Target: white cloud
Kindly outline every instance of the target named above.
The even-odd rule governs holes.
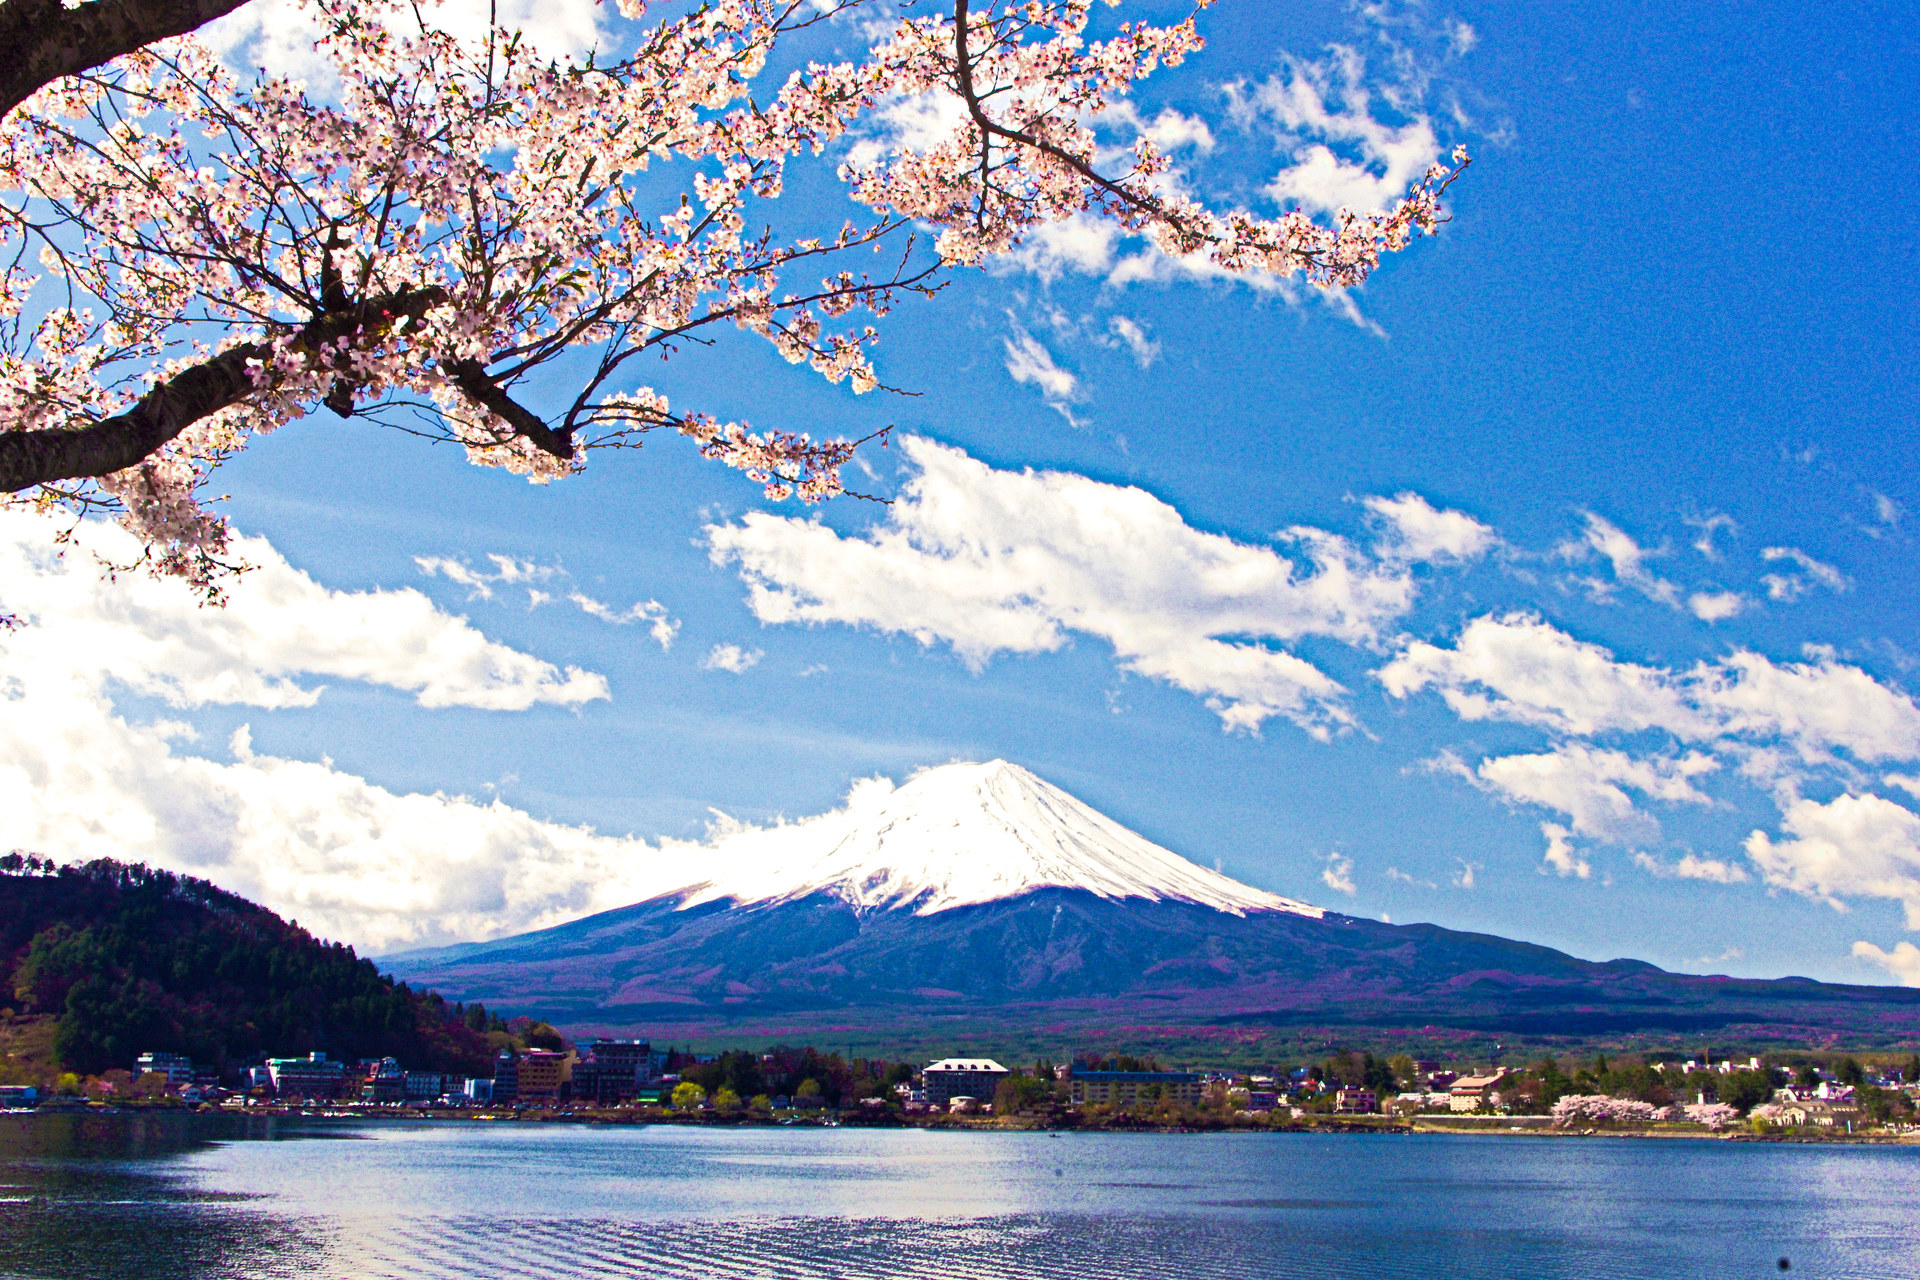
[[[1145,370],[1157,361],[1160,355],[1159,342],[1149,339],[1143,327],[1137,322],[1125,316],[1113,316],[1109,324],[1109,331],[1124,344],[1132,354],[1138,367]]]
[[[1743,611],[1748,603],[1746,598],[1735,592],[1719,591],[1715,592],[1695,592],[1687,598],[1687,608],[1696,618],[1710,623],[1731,619]]]
[[[1678,681],[1667,671],[1619,662],[1603,647],[1577,640],[1537,618],[1522,614],[1481,617],[1470,622],[1452,649],[1416,641],[1377,673],[1390,695],[1402,698],[1432,686],[1455,713],[1465,720],[1503,719],[1531,724],[1557,732],[1585,736],[1609,730],[1637,731],[1657,726],[1690,741],[1712,736],[1715,721],[1690,704]]]
[[[848,152],[847,163],[856,169],[870,169],[895,150],[925,155],[953,137],[969,120],[965,104],[954,92],[932,91],[913,95],[891,95],[880,101],[861,123],[860,130]]]
[[[1708,798],[1693,787],[1691,779],[1719,768],[1714,758],[1697,752],[1678,757],[1639,759],[1621,751],[1600,749],[1580,744],[1562,744],[1549,752],[1503,755],[1482,760],[1474,775],[1484,786],[1511,801],[1540,806],[1567,815],[1575,833],[1618,843],[1652,840],[1659,834],[1658,822],[1635,806],[1628,789],[1670,803],[1708,804]]]
[[[1768,598],[1777,602],[1792,603],[1817,586],[1839,593],[1850,591],[1852,584],[1849,578],[1834,566],[1821,562],[1798,548],[1786,547],[1767,547],[1762,550],[1762,558],[1770,563],[1787,562],[1799,567],[1800,573],[1763,575],[1761,581],[1767,590]]]
[[[1364,60],[1354,49],[1334,45],[1323,62],[1285,58],[1280,73],[1256,85],[1236,84],[1228,87],[1229,111],[1243,125],[1263,124],[1276,130],[1293,163],[1272,178],[1265,191],[1281,205],[1329,213],[1344,208],[1363,212],[1392,206],[1441,154],[1442,147],[1426,114],[1416,114],[1404,124],[1390,125],[1376,118]]]
[[[1461,511],[1435,508],[1418,493],[1403,492],[1393,497],[1371,496],[1363,499],[1363,505],[1383,522],[1386,529],[1379,548],[1382,556],[1414,562],[1447,563],[1479,559],[1500,542],[1492,527]]]
[[[1723,884],[1746,883],[1749,878],[1745,870],[1736,864],[1713,858],[1705,858],[1689,853],[1668,864],[1641,850],[1634,855],[1634,863],[1657,877],[1687,879]]]
[[[649,633],[664,651],[669,650],[681,626],[680,622],[670,616],[664,605],[656,600],[639,601],[622,612],[582,593],[576,591],[569,594],[568,599],[588,615],[618,625],[626,625],[636,622],[649,623]]]
[[[275,708],[312,705],[320,688],[299,683],[300,675],[356,680],[411,692],[421,706],[521,710],[539,703],[572,706],[610,696],[603,676],[570,667],[564,670],[488,639],[462,618],[443,613],[425,595],[412,589],[342,592],[322,587],[260,538],[237,538],[233,554],[257,566],[235,585],[225,608],[200,608],[180,584],[128,573],[107,588],[85,556],[55,557],[44,520],[20,512],[0,512],[0,578],[9,608],[33,624],[5,639],[8,669],[14,676],[74,680],[96,671],[177,706],[232,702]],[[93,522],[84,531],[85,543],[116,563],[138,560],[140,548],[116,526]]]
[[[1739,739],[1781,745],[1806,761],[1826,760],[1838,749],[1863,762],[1920,759],[1920,710],[1908,696],[1823,652],[1807,663],[1777,663],[1752,651],[1736,650],[1718,663],[1699,663],[1685,672],[1621,662],[1601,646],[1579,641],[1534,616],[1511,614],[1473,619],[1451,650],[1416,641],[1376,674],[1391,695],[1399,698],[1434,687],[1457,715],[1466,720],[1510,720],[1584,738],[1606,732],[1663,731],[1689,743]]]
[[[1188,149],[1200,155],[1211,152],[1215,146],[1215,139],[1209,126],[1202,118],[1183,114],[1170,108],[1164,109],[1150,122],[1143,120],[1133,102],[1124,100],[1111,106],[1097,118],[1097,123],[1110,129],[1118,129],[1130,135],[1146,137],[1165,154]]]
[[[1560,548],[1561,554],[1571,559],[1580,559],[1596,553],[1607,561],[1612,571],[1615,583],[1632,589],[1659,603],[1678,609],[1682,607],[1679,586],[1652,573],[1646,566],[1647,561],[1665,555],[1664,551],[1644,548],[1620,528],[1595,513],[1585,512],[1586,529],[1581,540],[1565,544]],[[1607,593],[1605,583],[1589,582],[1597,598],[1605,599]]]
[[[701,662],[703,669],[725,671],[736,675],[745,673],[759,662],[764,655],[762,650],[747,650],[734,643],[722,643],[715,645]]]
[[[999,471],[929,439],[908,438],[902,447],[917,472],[880,523],[861,536],[843,536],[819,523],[761,512],[707,530],[714,560],[739,564],[755,615],[765,623],[844,623],[912,636],[927,646],[945,640],[976,670],[997,652],[1034,653],[1061,648],[1075,631],[1110,642],[1125,668],[1205,697],[1229,729],[1255,729],[1269,717],[1286,717],[1319,737],[1352,722],[1342,687],[1308,662],[1274,645],[1311,635],[1372,644],[1388,622],[1410,609],[1417,588],[1407,564],[1373,561],[1339,536],[1310,528],[1287,531],[1300,557],[1193,529],[1172,506],[1137,488],[1105,484],[1075,474]]]
[[[1322,881],[1329,889],[1350,895],[1356,894],[1356,886],[1352,878],[1354,864],[1351,858],[1335,854],[1328,856],[1326,865],[1321,874]]]
[[[199,36],[231,65],[246,72],[262,67],[271,74],[307,80],[316,91],[330,92],[336,83],[332,65],[314,49],[321,30],[321,14],[302,0],[252,0],[234,12],[200,29]],[[423,0],[417,7],[427,24],[467,42],[484,42],[491,12],[498,26],[521,32],[529,46],[553,58],[583,54],[601,43],[600,6],[591,0]],[[386,27],[404,37],[419,34],[413,6],[394,6],[391,12],[377,17]]]
[[[1577,855],[1571,842],[1571,833],[1566,827],[1553,823],[1541,823],[1541,830],[1547,841],[1547,847],[1543,857],[1543,870],[1550,868],[1561,877],[1573,876],[1583,880],[1591,877],[1591,865],[1587,860]]]
[[[1901,941],[1890,952],[1865,941],[1856,941],[1852,948],[1852,955],[1878,965],[1894,975],[1900,985],[1907,987],[1920,987],[1920,948],[1911,942]]]
[[[557,566],[541,565],[490,552],[485,558],[494,564],[493,572],[471,566],[463,560],[441,556],[414,556],[415,563],[426,575],[442,577],[468,589],[470,599],[492,600],[496,585],[526,585],[530,610],[553,602],[554,594],[527,584],[567,578],[566,571]],[[670,649],[681,625],[656,599],[637,603],[620,611],[578,590],[568,591],[566,599],[590,616],[617,626],[646,621],[652,638],[665,650]]]
[[[1452,883],[1458,888],[1465,890],[1471,890],[1476,887],[1477,879],[1477,871],[1481,868],[1481,864],[1464,860],[1457,860],[1459,869],[1452,878]]]
[[[1002,263],[1031,273],[1051,283],[1068,271],[1091,276],[1108,275],[1114,268],[1121,233],[1111,222],[1080,212],[1062,221],[1041,224],[1024,237],[1019,247],[1001,259]]]
[[[1692,546],[1699,554],[1711,561],[1718,561],[1722,558],[1716,543],[1716,535],[1723,529],[1736,536],[1740,527],[1731,517],[1721,513],[1712,513],[1702,517],[1683,517],[1686,523],[1700,531]]]
[[[1784,814],[1779,838],[1755,829],[1744,847],[1767,883],[1824,899],[1837,907],[1848,897],[1893,898],[1905,904],[1913,927],[1920,928],[1920,816],[1877,795],[1859,793],[1864,764],[1920,760],[1920,710],[1909,696],[1818,648],[1809,649],[1807,663],[1780,663],[1744,649],[1682,671],[1620,662],[1602,647],[1580,642],[1535,617],[1510,615],[1474,619],[1451,650],[1415,641],[1376,674],[1392,697],[1432,688],[1462,720],[1506,720],[1537,726],[1561,739],[1545,751],[1490,757],[1471,768],[1451,751],[1442,751],[1429,767],[1460,776],[1512,802],[1540,805],[1568,818],[1564,836],[1549,831],[1549,865],[1561,865],[1554,853],[1574,834],[1634,845],[1658,838],[1658,821],[1636,800],[1707,805],[1694,779],[1733,764],[1744,779],[1768,789]],[[1748,878],[1741,866],[1689,853],[1670,863],[1642,850],[1634,861],[1655,875],[1733,885]],[[1844,786],[1849,793],[1824,803],[1801,797],[1815,783]],[[1920,781],[1907,773],[1885,773],[1884,783],[1920,794]]]
[[[414,562],[425,575],[442,577],[468,589],[470,599],[493,599],[495,585],[521,585],[550,580],[562,573],[556,566],[545,566],[490,552],[485,558],[494,564],[493,572],[475,568],[463,560],[439,556],[414,556]],[[551,598],[545,592],[534,592],[541,598],[537,603]]]
[[[1074,418],[1069,406],[1079,398],[1077,378],[1056,364],[1050,351],[1023,328],[1016,326],[1012,337],[1003,340],[1006,352],[1005,368],[1017,383],[1038,387],[1047,406],[1061,413],[1071,422]]]
[[[1909,929],[1920,930],[1920,815],[1876,794],[1844,794],[1826,803],[1800,798],[1787,806],[1782,822],[1783,838],[1777,840],[1756,829],[1745,842],[1745,850],[1768,883],[1821,899],[1840,909],[1842,897],[1870,897],[1897,900],[1904,905]]]
[[[516,932],[634,900],[635,875],[653,865],[647,846],[537,819],[507,805],[444,795],[399,795],[330,765],[255,754],[246,729],[233,735],[230,763],[205,757],[194,727],[176,720],[136,723],[113,705],[121,688],[159,695],[180,709],[235,703],[270,709],[310,705],[322,692],[299,683],[303,675],[353,679],[406,691],[422,706],[515,710],[543,702],[568,706],[608,695],[601,676],[554,666],[489,640],[415,591],[335,592],[294,569],[263,539],[243,538],[235,550],[260,567],[234,585],[226,609],[198,609],[181,585],[128,574],[106,583],[82,556],[53,557],[43,519],[0,512],[0,592],[29,624],[0,640],[0,847],[30,849],[64,860],[110,855],[210,878],[330,936],[373,947]],[[111,526],[86,530],[89,541],[124,559],[138,550]]]

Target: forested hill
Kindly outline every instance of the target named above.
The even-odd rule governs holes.
[[[339,1058],[392,1054],[409,1066],[483,1073],[490,1056],[487,1039],[438,996],[392,981],[347,946],[323,941],[259,906],[198,879],[105,859],[68,867],[14,853],[0,859],[0,1004],[14,1018],[44,1015],[54,1019],[53,1049],[62,1069],[86,1074],[130,1066],[141,1051],[187,1052],[198,1063],[225,1065],[255,1055],[292,1056],[318,1050]]]

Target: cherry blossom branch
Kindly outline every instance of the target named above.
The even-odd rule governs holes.
[[[280,343],[263,342],[241,344],[159,383],[126,412],[78,428],[0,432],[0,492],[11,492],[61,481],[100,477],[136,466],[174,440],[189,426],[246,400],[258,391],[261,367],[277,359]],[[284,346],[309,363],[327,363],[343,342],[370,327],[388,328],[400,317],[417,319],[446,299],[446,290],[436,287],[395,295],[342,312],[323,316],[293,335]]]

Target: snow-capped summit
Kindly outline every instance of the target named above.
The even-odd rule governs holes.
[[[988,763],[959,763],[923,770],[898,787],[885,777],[856,782],[844,807],[813,818],[762,827],[724,825],[701,845],[669,842],[662,852],[699,861],[712,877],[683,888],[683,908],[728,898],[740,904],[789,900],[817,893],[829,893],[863,909],[911,907],[918,916],[1003,899],[1048,886],[1081,889],[1109,899],[1173,900],[1202,905],[1238,916],[1255,909],[1321,917],[1321,909],[1239,883],[1148,841],[1017,765],[999,759]]]

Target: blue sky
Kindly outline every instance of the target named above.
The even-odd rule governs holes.
[[[1473,929],[1685,969],[1920,984],[1916,711],[1915,314],[1920,153],[1910,13],[1881,7],[1223,4],[1203,19],[1209,50],[1151,83],[1137,110],[1204,123],[1212,147],[1183,151],[1193,183],[1219,202],[1253,204],[1315,144],[1381,174],[1380,138],[1474,151],[1442,235],[1390,260],[1364,290],[1336,301],[1125,263],[1130,247],[1065,238],[890,316],[878,359],[883,378],[918,395],[853,397],[743,338],[646,372],[677,404],[827,436],[900,428],[890,448],[867,447],[849,482],[898,501],[796,509],[664,437],[544,489],[325,411],[277,432],[222,471],[229,517],[291,566],[261,573],[325,613],[332,593],[421,592],[412,621],[444,642],[523,656],[522,697],[432,696],[383,658],[287,657],[282,675],[317,698],[225,692],[159,664],[151,678],[87,670],[16,708],[92,705],[102,734],[165,749],[180,795],[201,782],[229,799],[173,810],[129,783],[53,770],[4,839],[71,856],[126,852],[197,869],[370,946],[524,926],[602,904],[697,861],[713,809],[752,822],[831,809],[854,778],[964,759],[1014,759],[1158,842],[1256,885],[1347,912]],[[413,815],[356,829],[277,870],[230,797],[248,760],[315,794],[361,782]],[[1291,655],[1326,684],[1292,708],[1223,676],[1210,645]],[[99,632],[107,604],[62,577],[36,642]],[[1283,128],[1279,91],[1317,85],[1334,129]],[[89,827],[71,814],[118,785],[126,821]],[[474,848],[427,855],[440,803],[474,798],[443,830]],[[1169,583],[1185,555],[1250,588]],[[184,637],[198,624],[154,596],[147,623]],[[1373,584],[1366,600],[1329,586],[1333,563]],[[518,876],[562,886],[547,897],[497,887]],[[378,909],[355,897],[354,880],[389,886]],[[17,575],[54,573],[22,552]],[[43,599],[18,575],[8,599]]]

